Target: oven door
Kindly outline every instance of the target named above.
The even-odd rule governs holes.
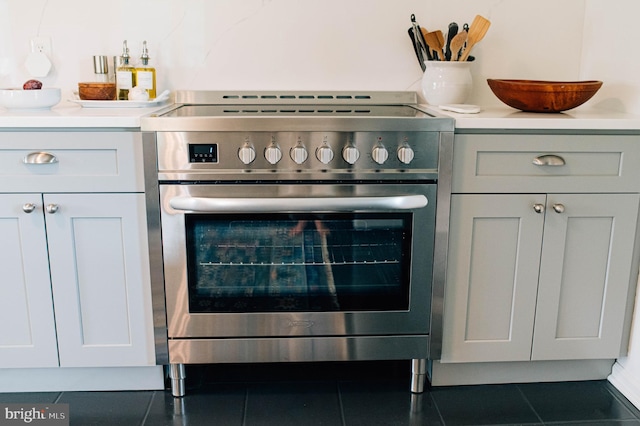
[[[215,184],[173,184],[160,186],[163,248],[169,338],[264,337],[288,336],[425,335],[429,333],[435,217],[436,184],[381,184]]]

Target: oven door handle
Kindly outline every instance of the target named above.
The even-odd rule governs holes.
[[[339,212],[393,210],[411,210],[425,207],[428,203],[427,197],[423,195],[406,195],[402,196],[372,197],[330,197],[308,198],[209,198],[181,196],[170,198],[169,205],[176,210],[203,213],[234,212]]]

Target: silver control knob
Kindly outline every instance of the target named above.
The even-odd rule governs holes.
[[[245,145],[238,150],[238,157],[240,161],[247,165],[251,163],[255,160],[256,154],[255,150],[252,146]]]
[[[316,157],[318,160],[324,164],[328,164],[333,159],[334,155],[334,154],[331,148],[327,145],[323,145],[323,146],[318,147],[316,151]]]
[[[270,146],[265,149],[264,154],[265,159],[271,164],[275,164],[279,162],[281,160],[282,156],[282,152],[279,147],[275,146]]]
[[[414,157],[414,152],[412,148],[408,146],[401,146],[397,151],[397,156],[399,161],[405,164],[410,164]]]
[[[299,145],[294,147],[290,150],[290,156],[293,161],[297,164],[301,164],[305,162],[308,156],[308,153],[305,147]]]
[[[382,164],[388,159],[388,153],[387,149],[383,146],[378,146],[372,149],[372,157],[375,162],[381,165]]]
[[[358,149],[356,147],[352,146],[348,146],[344,148],[342,152],[342,156],[345,161],[350,164],[355,164],[358,159],[359,159],[360,153]]]

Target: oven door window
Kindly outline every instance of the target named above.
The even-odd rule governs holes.
[[[189,214],[185,215],[187,251],[189,308],[191,313],[307,311],[384,311],[409,309],[409,292],[412,213],[390,213],[350,214],[273,214],[237,215]]]

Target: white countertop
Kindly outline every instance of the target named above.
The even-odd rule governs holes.
[[[430,105],[420,105],[421,109],[434,114],[454,118],[456,129],[504,129],[575,130],[640,130],[640,115],[627,114],[599,109],[579,108],[561,113],[527,113],[506,107],[482,107],[479,114],[463,114],[446,111]],[[64,101],[50,109],[38,110],[8,110],[0,107],[0,128],[139,128],[141,118],[170,107],[171,103],[164,104],[159,106],[140,108],[86,108],[68,101]]]
[[[141,117],[149,115],[167,107],[170,103],[152,107],[134,108],[85,108],[72,102],[64,101],[50,109],[18,110],[10,110],[0,107],[0,128],[87,128],[139,128]]]
[[[560,113],[529,113],[520,111],[507,107],[481,107],[481,112],[474,114],[464,114],[451,112],[429,105],[421,105],[425,111],[454,118],[456,122],[455,129],[529,129],[552,130],[640,130],[640,116],[599,109],[579,108]]]

